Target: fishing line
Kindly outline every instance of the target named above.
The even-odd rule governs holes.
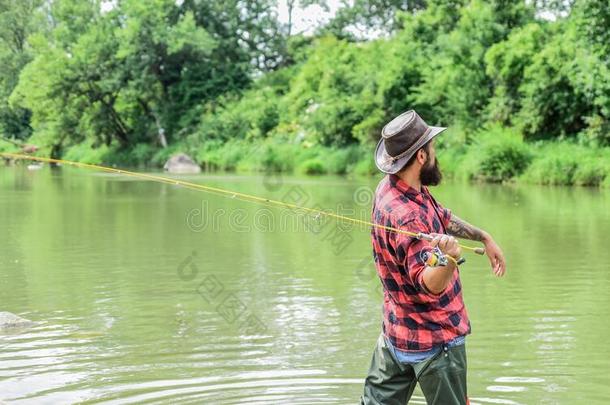
[[[322,215],[342,221],[368,226],[371,226],[392,232],[405,234],[419,239],[432,240],[432,236],[422,233],[416,233],[401,229],[382,225],[367,221],[349,217],[318,209],[305,207],[290,203],[219,188],[156,175],[136,172],[104,166],[70,161],[66,160],[32,156],[5,152],[1,152],[0,156],[16,159],[23,159],[42,162],[60,164],[101,171],[144,179],[162,183],[181,186],[190,189],[209,192],[214,194],[221,195],[246,201],[257,202],[262,204],[280,206],[297,210],[302,210],[316,215],[316,219]],[[460,244],[460,248],[468,250],[480,255],[485,253],[484,248],[467,246]]]

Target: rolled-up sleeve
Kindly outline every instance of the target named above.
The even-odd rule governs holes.
[[[404,266],[406,272],[413,286],[419,292],[434,295],[427,290],[423,281],[423,272],[426,266],[425,261],[425,255],[433,251],[433,249],[428,241],[415,238],[406,234],[401,233],[396,236],[396,245],[397,257]],[[420,219],[416,218],[412,218],[407,221],[400,228],[415,233],[423,232],[428,234],[428,229]]]

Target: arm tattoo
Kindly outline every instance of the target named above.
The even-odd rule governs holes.
[[[449,225],[447,229],[449,235],[467,239],[477,241],[481,241],[484,239],[485,233],[481,230],[466,222],[454,215],[452,215]]]

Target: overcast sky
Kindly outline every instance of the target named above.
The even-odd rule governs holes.
[[[293,27],[292,34],[307,33],[312,33],[317,26],[328,21],[333,17],[337,10],[341,5],[341,0],[327,0],[328,8],[328,12],[319,6],[315,5],[310,6],[303,9],[296,5],[293,10]],[[283,23],[288,23],[288,9],[286,0],[278,0],[278,18]],[[116,0],[102,0],[101,7],[103,11],[107,11],[113,8],[116,4]],[[181,3],[184,0],[176,0],[177,3]]]
[[[341,0],[326,0],[329,8],[328,12],[316,5],[309,6],[304,9],[297,7],[293,10],[293,34],[304,33],[310,33],[318,26],[325,22],[329,21],[334,15],[341,4]],[[288,23],[288,17],[287,0],[278,0],[278,8],[279,20],[283,23]]]

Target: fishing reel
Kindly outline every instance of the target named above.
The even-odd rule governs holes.
[[[433,252],[424,252],[422,259],[429,267],[433,267],[446,266],[449,262],[450,259],[452,261],[458,266],[462,264],[467,260],[462,257],[458,259],[445,255],[438,246],[433,248]],[[417,239],[431,241],[433,240],[433,237],[427,234],[423,233],[418,233],[416,236]],[[476,253],[481,254],[481,253],[475,251]]]
[[[440,267],[449,265],[449,260],[453,260],[456,265],[462,265],[466,260],[462,257],[457,260],[447,255],[443,254],[441,250],[437,246],[430,252],[424,252],[422,257],[427,266],[432,267]]]

